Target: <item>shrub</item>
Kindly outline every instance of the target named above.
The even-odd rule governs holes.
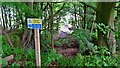
[[[57,50],[51,50],[50,52],[44,53],[41,54],[42,62],[42,66],[48,66],[52,61],[56,61],[60,59],[61,57],[62,59],[62,55],[61,54],[57,54],[56,51]]]
[[[91,51],[92,52],[93,52],[97,50],[97,45],[96,47],[93,43],[89,42],[93,40],[92,39],[90,35],[90,31],[89,30],[81,29],[83,28],[75,30],[72,34],[75,39],[78,40],[80,48],[80,52],[83,53],[87,50]]]
[[[25,52],[25,56],[28,60],[35,61],[36,60],[35,57],[36,57],[35,54],[35,50],[30,48]]]
[[[67,57],[65,58],[63,57],[58,60],[60,66],[119,66],[119,64],[120,60],[119,62],[115,57],[110,55],[110,53],[106,47],[99,47],[100,51],[98,53],[94,54],[86,55],[84,56],[79,53],[77,55],[75,58],[71,57]]]

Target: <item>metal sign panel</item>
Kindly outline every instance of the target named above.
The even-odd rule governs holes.
[[[31,18],[27,18],[28,28],[35,29],[42,29],[42,20],[41,19]]]

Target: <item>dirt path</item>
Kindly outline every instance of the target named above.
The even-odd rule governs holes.
[[[75,43],[77,42],[75,40],[72,44],[71,42],[71,46],[69,46],[66,44],[64,44],[60,46],[56,46],[55,48],[57,52],[58,53],[62,54],[64,57],[71,56],[71,57],[75,57],[79,51],[79,45]]]

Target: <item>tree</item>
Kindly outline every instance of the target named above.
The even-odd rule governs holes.
[[[104,25],[111,27],[109,28],[114,30],[114,9],[115,3],[113,2],[99,2],[97,6],[97,12],[96,19],[97,23],[101,23],[106,24]],[[110,49],[111,51],[112,49],[112,53],[113,55],[116,51],[115,52],[116,48],[115,50],[116,46],[116,42],[115,37],[112,31],[110,31],[105,34],[103,32],[102,33],[100,29],[98,29],[98,37],[97,44],[100,45],[107,45]]]
[[[119,41],[117,41],[119,50],[120,48],[120,41],[119,43],[120,40],[120,3],[118,3],[119,5],[115,8],[117,8],[117,13],[116,22],[117,26],[118,30],[117,28],[118,32],[118,36],[117,40]]]
[[[64,8],[65,2],[63,5],[57,12],[53,14],[53,8],[52,4],[48,3],[50,7],[51,11],[51,15],[49,19],[50,21],[50,29],[52,40],[52,48],[54,48],[54,45],[53,42],[54,44],[53,39],[53,26],[54,22],[53,24],[54,17]]]

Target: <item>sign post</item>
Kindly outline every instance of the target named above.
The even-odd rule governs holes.
[[[36,62],[37,66],[41,66],[41,61],[40,48],[40,42],[39,29],[42,29],[42,20],[41,19],[29,18],[27,20],[28,24],[28,28],[33,29],[34,29],[34,35],[35,43],[36,57]]]
[[[36,55],[36,62],[37,66],[41,66],[41,59],[40,56],[41,58],[40,51],[40,44],[39,33],[39,29],[34,29],[35,42]]]

